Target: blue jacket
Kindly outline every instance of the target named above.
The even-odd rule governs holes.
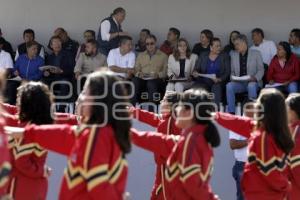
[[[44,66],[44,61],[40,56],[36,56],[36,57],[30,60],[27,55],[28,54],[22,54],[22,55],[18,57],[14,66],[14,71],[18,71],[21,78],[27,80],[37,81],[41,79],[42,77],[42,71],[38,69],[43,66]]]

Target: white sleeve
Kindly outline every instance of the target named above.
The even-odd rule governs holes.
[[[270,43],[270,49],[272,57],[274,57],[277,53],[277,49],[276,45],[272,40]]]
[[[114,55],[113,50],[111,50],[108,55],[107,60],[108,67],[116,65],[116,63],[114,59]]]
[[[16,50],[15,61],[18,59],[19,55],[18,49]]]
[[[8,52],[8,54],[5,65],[6,68],[9,69],[13,68],[13,61],[10,54]]]
[[[128,66],[126,67],[130,68],[134,68],[135,64],[135,59],[136,57],[134,53],[133,52],[129,53],[131,54],[129,59]]]
[[[39,56],[43,58],[44,60],[45,58],[45,51],[43,46],[42,45]]]
[[[102,40],[107,41],[109,41],[110,37],[110,33],[109,33],[111,26],[109,21],[108,20],[104,20],[101,24],[100,27],[101,25],[101,36]]]

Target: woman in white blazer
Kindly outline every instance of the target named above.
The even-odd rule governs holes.
[[[173,54],[170,55],[168,61],[168,69],[167,71],[169,79],[169,82],[166,90],[169,91],[183,92],[184,90],[189,89],[192,85],[192,81],[191,76],[197,59],[197,55],[191,53],[191,50],[189,44],[187,40],[181,37],[178,41],[176,48],[174,50]]]

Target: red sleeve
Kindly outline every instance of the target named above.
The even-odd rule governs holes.
[[[218,112],[216,115],[215,119],[216,121],[217,122],[225,128],[230,130],[234,132],[247,138],[250,138],[252,132],[254,128],[254,122],[251,118],[234,115],[227,113]]]
[[[296,183],[297,188],[299,188],[300,190],[300,161],[297,162],[299,163],[295,163],[291,164],[292,166],[290,171],[293,178],[295,185]],[[300,156],[299,154],[298,156]]]
[[[96,128],[92,128],[89,137],[88,141],[93,141],[92,151],[89,151],[88,146],[86,149],[87,153],[84,154],[87,155],[86,164],[84,164],[85,169],[88,175],[87,180],[87,184],[89,193],[88,194],[91,199],[96,200],[101,196],[101,199],[120,200],[125,190],[125,184],[127,176],[127,163],[123,157],[119,147],[114,138],[113,130],[110,128],[102,128],[98,132]],[[117,190],[115,182],[118,182],[123,181],[123,191],[119,191]],[[116,171],[114,173],[110,172],[111,168]],[[115,166],[115,168],[110,166]]]
[[[77,116],[73,114],[65,113],[55,113],[55,123],[58,124],[63,124],[74,125],[78,125],[78,123]]]
[[[300,158],[300,135],[299,128],[298,131],[296,133],[294,141],[295,141],[295,146],[291,153],[289,157],[290,171],[292,178],[297,186],[297,188],[299,188],[300,190]]]
[[[131,138],[133,143],[138,146],[166,158],[169,156],[174,146],[178,140],[179,140],[180,136],[170,135],[166,135],[161,133],[151,132],[140,132],[132,128],[131,131]]]
[[[0,173],[0,197],[5,194],[9,178],[9,173],[11,169],[10,159],[9,152],[7,144],[7,140],[6,135],[3,134],[3,131],[1,131],[0,134]]]
[[[69,155],[75,142],[76,137],[74,132],[72,128],[72,126],[66,125],[44,125],[38,126],[34,125],[30,125],[25,128],[25,132],[24,137],[28,139],[37,143],[44,148],[54,151],[61,154],[68,155]]]
[[[45,163],[47,156],[47,151],[44,151],[42,155],[38,157],[33,157],[35,156],[31,154],[23,156],[15,160],[14,165],[18,170],[20,172],[23,174],[28,177],[35,178],[42,178],[44,175],[44,169]]]
[[[250,164],[256,164],[262,177],[269,186],[271,188],[279,192],[286,192],[290,190],[291,186],[285,171],[287,167],[287,163],[285,158],[285,154],[280,150],[272,139],[272,138],[267,136],[267,133],[262,133],[261,136],[255,138],[252,145],[250,145],[250,151],[248,159]]]
[[[17,115],[14,115],[6,113],[2,113],[2,115],[4,119],[7,126],[20,127],[21,127],[21,123],[20,125]]]
[[[209,180],[213,165],[213,155],[211,147],[207,143],[202,135],[199,134],[195,135],[195,133],[190,133],[186,138],[184,145],[184,149],[182,153],[181,164],[181,181],[186,192],[192,199],[198,199],[217,200],[218,198],[213,193],[209,185]]]
[[[147,124],[157,128],[161,121],[157,115],[158,114],[152,113],[154,112],[149,112],[138,108],[134,108],[133,111],[134,118],[135,118],[140,121]]]
[[[273,76],[274,70],[275,65],[274,67],[275,64],[276,66],[275,62],[275,58],[273,58],[268,68],[267,73],[267,81],[270,82],[272,80],[274,80]]]
[[[7,112],[12,115],[13,115],[17,114],[18,110],[17,112],[17,107],[16,106],[5,103],[1,103],[2,108]]]

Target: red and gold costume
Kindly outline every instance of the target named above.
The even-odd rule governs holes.
[[[248,156],[248,161],[245,166],[242,181],[242,189],[247,200],[285,200],[287,197],[291,189],[291,185],[287,176],[288,167],[287,162],[288,155],[285,154],[277,145],[271,134],[268,134],[262,127],[254,131],[255,125],[254,121],[250,118],[233,115],[225,113],[217,113],[216,117],[216,121],[221,125],[228,129],[233,131],[245,137],[249,138],[249,142],[248,147],[249,151]]]
[[[59,153],[68,156],[68,163],[64,175],[59,196],[59,200],[96,200],[101,199],[118,200],[122,200],[122,196],[124,192],[127,178],[127,163],[114,135],[114,130],[109,126],[99,128],[96,126],[82,126],[76,130],[68,125],[47,125],[39,126],[31,125],[26,127],[24,137],[36,142],[45,148]]]
[[[197,125],[186,130],[180,135],[167,135],[159,133],[149,132],[138,132],[132,128],[132,138],[134,143],[141,147],[153,152],[159,155],[166,160],[165,168],[163,172],[162,187],[162,191],[164,199],[171,200],[214,200],[218,198],[212,193],[209,183],[213,164],[213,149],[207,142],[204,136],[204,134],[206,127],[201,125]]]
[[[45,164],[47,157],[47,151],[45,150],[36,143],[25,137],[23,139],[17,140],[13,139],[9,140],[9,145],[11,150],[12,158],[12,172],[10,178],[9,187],[7,193],[16,200],[37,200],[46,199],[48,185],[48,181],[44,176]],[[25,122],[23,123],[19,121],[17,114],[17,110],[16,106],[12,106],[7,104],[3,104],[4,109],[9,113],[3,113],[6,123],[6,125],[11,126],[25,127],[27,123]],[[77,124],[77,118],[73,115],[62,113],[55,113],[56,123],[69,123],[72,125]]]
[[[175,124],[175,120],[170,114],[166,115],[159,116],[154,113],[139,109],[134,109],[134,117],[140,121],[147,124],[157,128],[157,132],[162,133],[168,135],[172,134],[173,135],[179,135],[181,131]],[[164,200],[162,189],[162,183],[164,178],[163,173],[165,169],[165,165],[166,159],[159,154],[154,153],[155,160],[156,164],[156,175],[154,185],[152,189],[151,196],[151,200]]]
[[[17,140],[13,139],[9,140],[9,145],[11,149],[12,158],[12,171],[10,177],[9,187],[7,192],[15,200],[41,200],[46,199],[48,184],[48,180],[44,176],[45,164],[47,156],[47,151],[45,150],[36,143],[29,139],[25,137]]]
[[[290,194],[288,200],[298,200],[300,197],[300,121],[296,122],[297,123],[292,124],[292,129],[293,137],[295,144],[295,146],[291,153],[290,153],[288,161],[290,170],[289,171],[289,177],[292,185],[292,189]]]
[[[0,199],[5,193],[6,195],[6,192],[9,180],[9,174],[11,169],[10,156],[8,147],[7,138],[5,134],[4,133],[3,127],[4,125],[5,124],[3,119],[1,117],[0,119]]]

